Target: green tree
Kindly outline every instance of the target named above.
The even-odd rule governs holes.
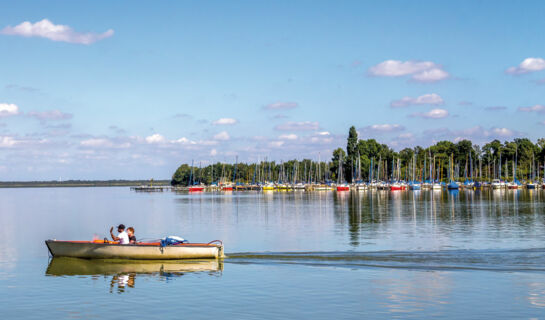
[[[188,185],[189,183],[191,168],[190,166],[186,164],[181,164],[183,165],[179,166],[173,175],[171,181],[171,185],[175,186],[180,185]]]
[[[357,158],[358,146],[358,137],[356,129],[353,125],[349,130],[349,134],[347,140],[347,145],[346,149],[347,157],[346,161],[347,165],[347,168],[345,168],[347,181],[352,181],[353,178],[352,175],[353,170],[356,158]]]
[[[336,181],[338,178],[337,174],[339,169],[339,165],[342,164],[344,173],[346,171],[344,167],[346,166],[346,155],[345,151],[341,148],[338,148],[333,151],[333,155],[330,168],[330,175],[333,181]]]

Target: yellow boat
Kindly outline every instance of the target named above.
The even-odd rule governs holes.
[[[265,184],[262,188],[262,190],[267,191],[271,191],[275,190],[275,185],[271,183],[269,183]]]

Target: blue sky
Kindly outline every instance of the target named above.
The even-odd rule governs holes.
[[[509,140],[515,137],[541,138],[545,136],[545,2],[473,1],[447,3],[427,1],[336,2],[330,1],[226,1],[117,2],[103,1],[0,1],[0,176],[0,180],[147,178],[169,178],[179,163],[240,160],[310,158],[329,158],[332,149],[344,145],[349,126],[355,125],[362,138],[375,138],[398,149],[420,145],[426,146],[443,139],[454,141],[467,138],[480,145],[493,139]]]

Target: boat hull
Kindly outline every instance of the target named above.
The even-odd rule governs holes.
[[[182,261],[178,260],[129,260],[112,260],[84,259],[59,257],[51,259],[46,272],[47,275],[56,276],[97,275],[105,275],[126,274],[128,273],[141,274],[167,273],[171,274],[191,272],[219,272],[223,270],[223,261],[210,259],[202,260],[186,260]]]
[[[124,259],[147,260],[197,259],[215,259],[223,257],[223,245],[213,244],[189,244],[173,245],[162,247],[158,244],[141,244],[129,245],[113,244],[84,241],[68,241],[46,240],[46,244],[50,252],[53,257],[67,257],[91,259]]]

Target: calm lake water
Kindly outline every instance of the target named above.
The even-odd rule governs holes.
[[[394,318],[485,319],[545,319],[545,192],[541,190],[432,192],[399,192],[379,191],[356,193],[317,192],[311,193],[202,193],[198,194],[154,193],[137,193],[125,188],[46,188],[42,189],[0,189],[0,308],[3,318],[84,318],[117,319],[121,318],[262,319],[308,318],[317,319],[390,319]],[[120,223],[134,227],[138,239],[155,239],[169,235],[179,235],[193,242],[224,241],[227,258],[223,261],[144,263],[49,258],[44,239],[87,239],[107,237],[110,227]]]

